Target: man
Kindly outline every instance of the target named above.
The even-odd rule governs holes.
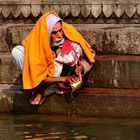
[[[25,40],[22,42],[22,46],[18,46],[14,47],[12,51],[12,55],[20,71],[22,72],[23,86],[24,89],[33,89],[34,91],[32,96],[29,102],[34,105],[40,105],[45,97],[53,93],[63,94],[70,89],[70,85],[77,82],[82,81],[82,76],[91,69],[92,65],[94,61],[95,53],[90,47],[90,46],[83,38],[77,30],[72,26],[64,22],[60,19],[56,13],[51,11],[52,12],[48,12],[41,16],[32,30]]]

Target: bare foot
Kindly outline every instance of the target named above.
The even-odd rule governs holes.
[[[40,102],[42,98],[42,95],[38,92],[35,91],[31,98],[30,99],[30,103],[33,105],[39,105]]]
[[[66,89],[67,88],[64,83],[60,83],[62,82],[58,83],[58,87],[64,89]]]
[[[59,91],[57,92],[55,93],[57,94],[64,94],[64,91]]]

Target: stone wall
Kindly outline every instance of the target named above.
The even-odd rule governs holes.
[[[4,0],[0,1],[0,22],[3,23],[14,23],[35,23],[38,18],[45,12],[52,10],[57,12],[64,20],[70,23],[93,23],[97,24],[102,23],[109,23],[107,24],[114,23],[125,23],[129,24],[136,23],[136,24],[140,23],[140,1],[138,0],[79,0],[75,1],[67,0],[37,0],[7,0]]]
[[[88,86],[92,87],[117,88],[139,88],[140,79],[138,77],[139,73],[138,68],[139,70],[140,40],[140,25],[136,23],[134,24],[129,24],[140,20],[140,2],[135,0],[131,1],[127,0],[123,1],[115,0],[79,0],[75,2],[68,0],[55,0],[29,0],[4,0],[0,2],[0,64],[0,78],[1,84],[11,84],[16,82],[19,75],[11,60],[10,52],[13,47],[21,43],[33,28],[34,24],[37,20],[44,12],[52,10],[57,11],[64,20],[72,23],[89,43],[95,48],[97,54],[105,56],[101,57],[96,57],[96,61],[94,69],[94,74],[90,76],[92,80],[88,79]],[[117,24],[122,21],[126,24]],[[99,24],[97,24],[99,20]]]
[[[41,113],[65,115],[72,116],[72,115],[93,117],[123,117],[127,118],[136,117],[140,118],[140,109],[139,111],[140,102],[140,58],[140,0],[78,0],[74,1],[68,0],[0,0],[0,113],[5,113],[9,112],[18,113]],[[10,51],[15,46],[21,43],[29,33],[40,16],[45,12],[50,11],[51,10],[56,11],[63,19],[65,21],[74,25],[83,36],[94,48],[96,52],[94,67],[84,80],[85,80],[82,90],[77,92],[81,93],[75,98],[75,103],[66,100],[71,98],[70,97],[54,95],[54,96],[47,99],[47,100],[41,108],[35,108],[29,104],[29,96],[32,93],[21,89],[22,87],[21,76],[18,71],[12,60]]]

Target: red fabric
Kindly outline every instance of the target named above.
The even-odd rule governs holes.
[[[71,49],[71,43],[73,43],[69,40],[65,39],[62,46],[62,50],[61,50],[63,53],[68,55],[70,53]]]

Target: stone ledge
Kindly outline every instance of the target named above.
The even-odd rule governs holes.
[[[140,79],[139,77],[140,73],[139,68],[140,70],[140,56],[134,56],[110,55],[97,55],[95,59],[96,60],[93,67],[93,71],[90,73],[87,81],[86,86],[92,87],[96,87],[101,88],[101,87],[108,88],[130,88],[139,89],[140,87]]]
[[[28,103],[29,99],[30,93],[25,91],[18,91],[10,90],[10,88],[4,90],[4,89],[0,91],[0,103],[2,103],[6,101],[7,104],[3,104],[1,107],[0,112],[5,112],[9,111],[9,113],[13,112],[16,114],[40,114],[59,115],[63,115],[71,117],[75,116],[78,117],[103,117],[124,118],[139,118],[140,116],[140,112],[139,108],[140,104],[140,90],[135,90],[117,89],[95,88],[84,88],[78,91],[79,95],[75,93],[74,96],[74,101],[71,101],[70,96],[68,95],[61,95],[63,96],[53,95],[48,97],[42,106],[38,107],[33,106]],[[9,104],[9,106],[5,105]],[[9,108],[10,105],[10,110]]]
[[[139,68],[140,70],[140,56],[132,56],[112,55],[96,55],[94,66],[90,73],[84,78],[86,79],[85,86],[88,87],[96,87],[101,88],[99,87],[110,88],[126,88],[130,89],[131,88],[136,89],[140,88],[140,79],[139,77],[140,73]],[[21,78],[18,71],[13,63],[11,59],[11,55],[10,54],[6,55],[2,54],[0,56],[0,83],[3,84],[11,84],[15,83],[17,84],[21,84]]]
[[[108,25],[98,24],[73,24],[90,44],[93,45],[95,45],[96,49],[95,47],[97,53],[104,53],[111,54],[109,53],[116,54],[131,54],[140,55],[140,25],[136,24],[129,24],[131,25],[123,24],[112,24]],[[27,36],[33,27],[33,25],[31,24],[20,24],[16,25],[12,24],[11,24],[4,26],[5,25],[0,26],[0,52],[7,51],[9,51],[9,49],[18,44],[21,44],[22,40]]]

